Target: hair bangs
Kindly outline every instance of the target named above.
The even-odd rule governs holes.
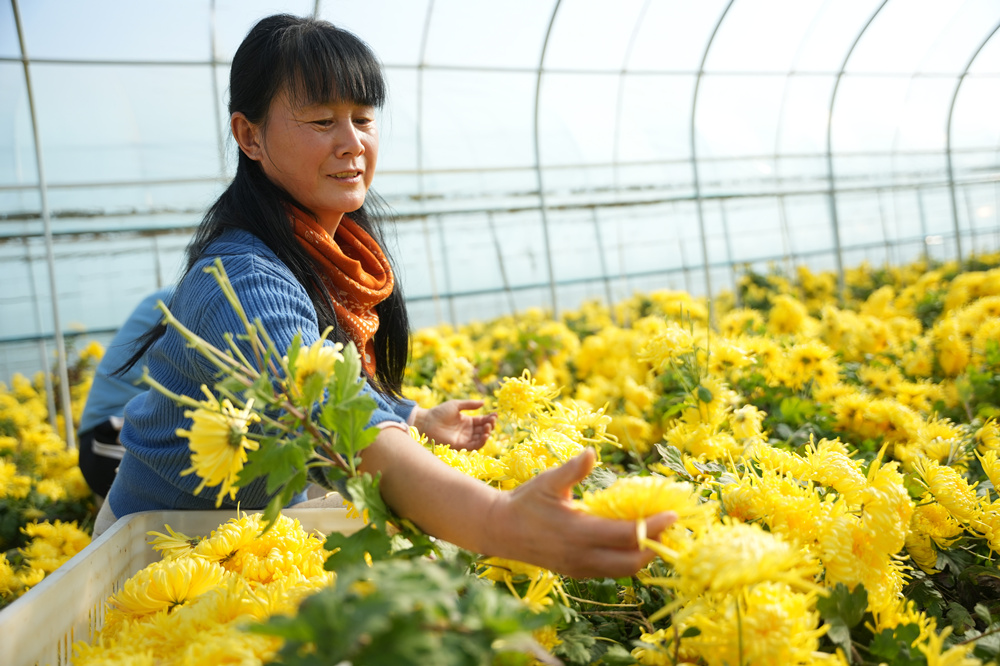
[[[305,27],[299,34],[290,35],[284,45],[282,63],[284,71],[282,76],[290,98],[301,104],[321,104],[333,101],[346,101],[381,109],[386,99],[386,85],[379,61],[370,48],[353,34],[326,23],[318,23]]]

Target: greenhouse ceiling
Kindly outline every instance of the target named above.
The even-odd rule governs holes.
[[[1000,4],[994,1],[848,0],[513,0],[503,3],[462,0],[291,1],[183,0],[175,2],[0,0],[0,272],[0,366],[15,369],[27,346],[41,345],[64,329],[100,334],[114,330],[130,307],[156,286],[176,279],[186,241],[206,208],[229,179],[236,158],[226,112],[228,64],[237,45],[255,20],[277,11],[318,16],[354,31],[373,47],[385,64],[390,86],[375,187],[397,216],[397,250],[416,325],[465,321],[535,305],[560,309],[594,297],[615,301],[637,289],[680,288],[703,294],[730,287],[738,265],[803,264],[834,269],[862,261],[897,261],[923,253],[957,257],[998,246],[998,154],[1000,150]]]

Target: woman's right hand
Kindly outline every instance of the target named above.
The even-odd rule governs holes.
[[[489,555],[527,562],[573,577],[620,577],[632,575],[652,560],[655,555],[650,551],[640,549],[635,522],[601,518],[587,514],[574,507],[572,497],[572,488],[588,476],[595,463],[595,452],[590,448],[561,466],[547,471],[512,491],[498,493],[485,519],[487,523]],[[653,539],[678,519],[674,512],[662,512],[646,519],[648,537]]]

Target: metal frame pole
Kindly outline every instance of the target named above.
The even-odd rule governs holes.
[[[883,0],[870,16],[855,38],[845,56],[838,71],[831,96],[829,105],[826,138],[826,155],[829,187],[828,196],[835,253],[835,258],[838,276],[838,292],[839,297],[842,303],[845,297],[845,282],[842,247],[836,198],[836,190],[832,151],[832,136],[833,112],[840,83],[846,69],[847,64],[855,48],[876,17],[886,5],[889,0]]]
[[[18,0],[11,0],[22,58],[30,116],[31,120],[39,183],[39,189],[45,238],[46,255],[53,321],[53,328],[56,346],[58,369],[60,380],[60,402],[64,418],[65,440],[69,449],[76,449],[76,440],[72,415],[65,344],[61,327],[58,299],[58,291],[54,265],[55,263],[50,213],[48,203],[43,154],[30,74],[29,59],[26,47]]]
[[[997,23],[981,42],[970,57],[958,79],[950,104],[946,128],[946,152],[949,192],[955,237],[957,258],[960,266],[963,261],[963,255],[957,205],[952,154],[952,136],[953,116],[958,94],[972,64],[985,46],[1000,28],[1000,23]],[[970,229],[973,221],[970,219]]]
[[[533,128],[535,167],[539,201],[539,208],[541,216],[548,274],[553,318],[558,319],[559,314],[556,285],[553,264],[547,212],[547,205],[541,164],[539,126],[540,104],[540,95],[545,58],[554,23],[562,0],[556,0],[548,24],[536,74],[536,81]]]
[[[729,0],[714,26],[702,55],[696,76],[690,119],[690,141],[691,161],[693,176],[694,194],[696,202],[702,250],[702,255],[707,304],[710,323],[714,323],[714,309],[712,301],[712,286],[704,215],[697,155],[697,145],[695,127],[698,95],[706,61],[716,35],[727,14],[735,0]]]

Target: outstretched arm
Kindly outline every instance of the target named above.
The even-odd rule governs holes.
[[[513,491],[501,492],[449,467],[399,429],[386,427],[362,455],[362,471],[381,472],[381,494],[389,506],[428,533],[478,553],[522,561],[575,577],[619,577],[633,574],[654,558],[652,552],[639,549],[634,522],[598,518],[581,512],[572,507],[571,488],[588,475],[594,464],[594,453],[590,449],[558,468],[547,471]],[[666,511],[647,520],[648,535],[653,538],[677,519],[675,514]]]
[[[484,415],[466,415],[462,411],[478,409],[485,404],[480,400],[449,400],[431,409],[423,409],[418,406],[414,408],[413,426],[420,432],[440,444],[446,444],[456,449],[477,449],[483,446],[495,426],[497,418],[496,413]]]

